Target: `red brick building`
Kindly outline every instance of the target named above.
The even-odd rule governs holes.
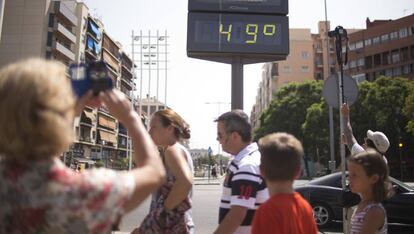
[[[366,29],[355,32],[349,34],[349,61],[345,68],[350,75],[359,81],[367,80],[372,81],[382,75],[393,77],[401,77],[414,78],[414,14],[395,20],[375,20],[371,22],[368,17],[366,21]]]

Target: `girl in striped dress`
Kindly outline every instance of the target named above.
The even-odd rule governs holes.
[[[362,233],[366,234],[387,233],[387,219],[386,212],[381,202],[389,196],[390,190],[390,183],[388,177],[388,168],[382,156],[377,152],[373,150],[369,150],[352,156],[348,161],[349,177],[350,187],[353,193],[357,193],[361,196],[361,200],[351,219],[351,234],[358,234]]]

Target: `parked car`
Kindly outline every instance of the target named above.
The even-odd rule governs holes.
[[[342,220],[342,207],[353,205],[358,203],[359,196],[350,192],[346,193],[342,188],[341,177],[341,171],[312,180],[306,184],[298,186],[295,186],[295,190],[301,194],[312,206],[316,223],[317,223],[318,227],[325,227],[330,225],[333,220]],[[385,208],[387,213],[388,222],[393,223],[414,224],[414,189],[402,182],[394,178],[390,177],[391,182],[395,193],[392,197],[383,202]]]

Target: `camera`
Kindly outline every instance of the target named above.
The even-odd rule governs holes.
[[[328,32],[328,37],[337,37],[335,36],[347,37],[347,32],[342,26],[338,26],[333,30]]]
[[[108,74],[108,68],[106,62],[101,60],[88,63],[74,64],[70,65],[69,70],[71,81],[72,87],[75,93],[78,97],[82,97],[87,92],[92,89],[93,95],[96,96],[102,91],[108,90],[113,88],[113,83],[111,79]]]

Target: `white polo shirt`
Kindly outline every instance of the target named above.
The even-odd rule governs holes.
[[[251,233],[251,226],[255,212],[259,206],[267,200],[269,196],[264,178],[260,174],[260,152],[258,151],[258,147],[256,143],[251,143],[241,151],[238,153],[230,164],[227,170],[225,179],[223,183],[223,189],[220,206],[219,217],[219,222],[220,224],[233,205],[247,207],[248,209],[247,213],[241,225],[235,232],[236,234]]]

